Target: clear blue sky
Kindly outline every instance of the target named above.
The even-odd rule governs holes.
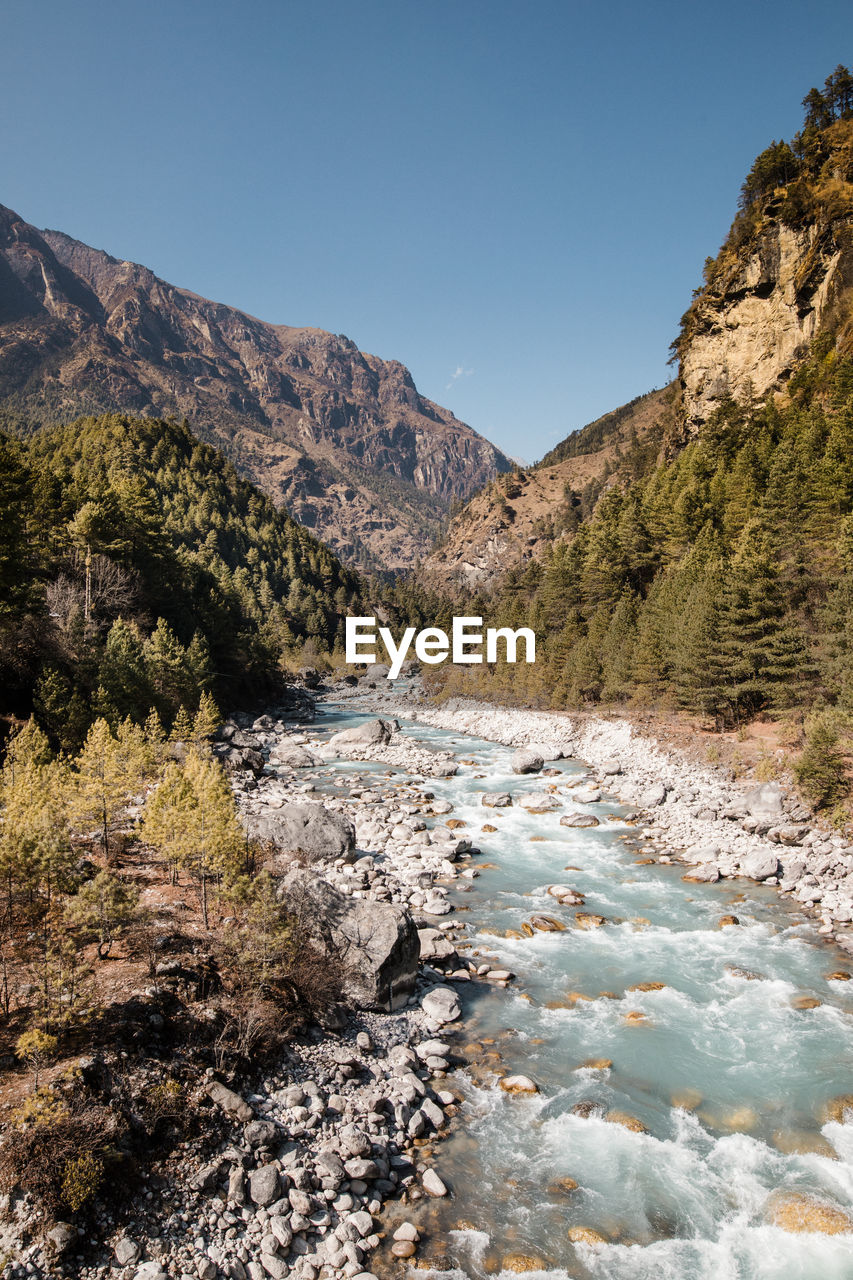
[[[419,387],[508,451],[531,461],[582,423],[668,379],[667,350],[708,254],[716,252],[732,218],[741,181],[758,150],[801,125],[800,99],[839,63],[853,64],[853,9],[848,0],[724,0],[720,3],[546,0],[242,0],[152,0],[4,0],[0,41],[4,118],[0,136],[0,200],[40,227],[55,227],[117,256],[141,262],[174,283],[274,322],[315,325],[348,335],[364,349],[409,364]]]

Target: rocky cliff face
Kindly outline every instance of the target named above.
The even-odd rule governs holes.
[[[197,434],[221,448],[240,470],[347,559],[371,567],[400,568],[423,556],[452,498],[467,498],[510,464],[502,453],[448,411],[420,396],[405,366],[363,353],[348,338],[316,329],[273,325],[170,285],[142,266],[118,260],[55,231],[40,232],[0,205],[0,411],[10,425],[45,425],[86,413],[123,410],[145,415],[186,416]]]
[[[683,350],[679,375],[688,430],[696,431],[724,398],[739,400],[751,395],[762,398],[769,392],[780,391],[800,361],[807,355],[812,339],[842,318],[853,282],[853,225],[848,219],[793,228],[770,216],[756,243],[726,280],[723,289],[707,288],[694,303],[691,334]]]

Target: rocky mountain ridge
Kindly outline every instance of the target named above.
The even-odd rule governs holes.
[[[600,493],[615,480],[628,454],[657,456],[662,440],[672,430],[677,403],[677,389],[672,386],[646,394],[577,432],[534,467],[499,477],[473,498],[451,522],[446,537],[423,564],[423,578],[433,587],[488,591],[506,571],[539,558],[552,543],[570,540],[581,518],[588,513]],[[572,442],[567,457],[563,447]]]
[[[162,281],[144,266],[119,260],[56,231],[40,231],[0,205],[0,421],[24,429],[70,420],[81,414],[122,410],[151,417],[186,416],[197,434],[223,451],[240,471],[329,544],[342,558],[370,567],[401,568],[423,555],[452,499],[467,498],[510,464],[501,452],[447,410],[420,395],[406,366],[361,352],[350,339],[318,329],[270,324]]]
[[[745,183],[740,209],[719,255],[706,261],[704,281],[683,318],[675,349],[679,376],[669,390],[641,397],[567,437],[535,467],[498,480],[476,495],[451,523],[443,544],[428,558],[424,569],[431,584],[490,590],[505,571],[541,558],[554,543],[569,541],[607,488],[641,478],[663,460],[674,457],[727,401],[757,406],[769,395],[784,396],[789,380],[821,342],[828,358],[853,355],[853,117],[807,127],[790,147],[775,143],[758,157]]]

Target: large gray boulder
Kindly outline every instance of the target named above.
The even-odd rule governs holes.
[[[540,772],[543,767],[544,761],[541,755],[529,748],[520,748],[514,752],[510,762],[513,773],[520,775]]]
[[[266,1164],[254,1169],[249,1176],[249,1193],[254,1203],[260,1207],[265,1207],[277,1201],[281,1195],[281,1186],[278,1169],[272,1164]]]
[[[562,808],[562,801],[552,793],[539,791],[520,796],[518,802],[520,807],[530,813],[539,814],[555,811]]]
[[[431,1021],[440,1024],[450,1023],[458,1019],[461,1015],[461,1008],[457,994],[452,988],[445,986],[438,986],[428,991],[421,999],[421,1007]]]
[[[580,811],[572,811],[561,816],[559,821],[561,826],[581,829],[598,827],[600,824],[599,819],[593,815]]]
[[[667,794],[667,789],[664,783],[657,782],[650,785],[642,794],[639,801],[641,808],[646,809],[653,808],[661,805],[665,802]]]
[[[318,763],[318,758],[301,745],[286,739],[272,746],[269,755],[269,763],[278,767],[299,768],[310,767]]]
[[[280,852],[299,854],[309,862],[330,861],[341,857],[351,861],[354,856],[355,844],[354,827],[348,819],[318,803],[288,803],[280,809],[251,816],[247,824],[250,837],[272,843]]]
[[[481,799],[481,804],[486,807],[495,808],[500,808],[512,806],[512,799],[509,793],[505,792],[483,792]]]
[[[777,875],[780,869],[779,861],[775,853],[758,849],[744,858],[740,863],[740,873],[745,876],[757,881],[762,881]]]
[[[245,1123],[254,1120],[254,1112],[251,1106],[240,1096],[221,1082],[214,1079],[207,1083],[204,1087],[205,1092],[215,1104],[219,1106],[228,1114]]]
[[[296,865],[283,877],[278,888],[278,898],[301,922],[315,942],[343,967],[343,996],[357,1008],[393,1011],[403,1006],[414,989],[419,957],[419,944],[417,928],[409,913],[400,906],[363,899],[348,898],[312,872]]]
[[[755,818],[776,819],[780,818],[783,812],[783,792],[781,786],[775,782],[768,782],[759,785],[747,792],[743,799],[748,814]]]
[[[378,661],[367,666],[362,677],[365,681],[369,681],[373,682],[386,679],[390,674],[390,665]]]
[[[384,745],[389,742],[393,732],[393,726],[388,722],[377,717],[334,734],[327,744],[329,748],[344,748],[348,746],[379,745]]]

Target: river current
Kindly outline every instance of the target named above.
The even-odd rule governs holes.
[[[452,920],[465,955],[498,962],[516,976],[506,989],[478,982],[459,985],[465,1024],[452,1043],[470,1063],[450,1079],[465,1097],[452,1134],[435,1148],[434,1166],[452,1190],[452,1198],[423,1208],[431,1245],[421,1257],[441,1280],[470,1280],[520,1269],[551,1276],[609,1280],[849,1280],[853,1275],[853,1235],[788,1232],[772,1222],[772,1204],[787,1193],[803,1193],[853,1214],[853,1125],[832,1120],[826,1104],[853,1089],[853,983],[827,978],[851,961],[819,938],[813,921],[771,889],[743,880],[712,885],[684,882],[684,866],[642,863],[635,831],[617,802],[583,806],[601,822],[591,830],[560,827],[559,814],[483,808],[481,792],[506,790],[515,796],[556,784],[559,793],[587,770],[578,760],[559,761],[560,777],[517,777],[510,770],[511,748],[403,721],[403,733],[454,753],[461,764],[455,777],[422,784],[448,802],[480,853],[477,879],[454,881]],[[411,780],[385,765],[342,762],[329,765],[323,785],[345,790],[353,771],[405,789]],[[575,908],[560,907],[546,891],[553,884],[569,885],[585,896],[584,910],[607,918],[600,928],[575,928]],[[317,729],[336,730],[365,718],[345,705],[326,704]],[[539,1086],[539,1094],[510,1096],[498,1087],[498,1075],[529,1074]],[[565,923],[565,931],[525,933],[524,925],[539,912]],[[579,1227],[594,1231],[605,1243],[571,1242]],[[739,924],[720,926],[732,914]]]

